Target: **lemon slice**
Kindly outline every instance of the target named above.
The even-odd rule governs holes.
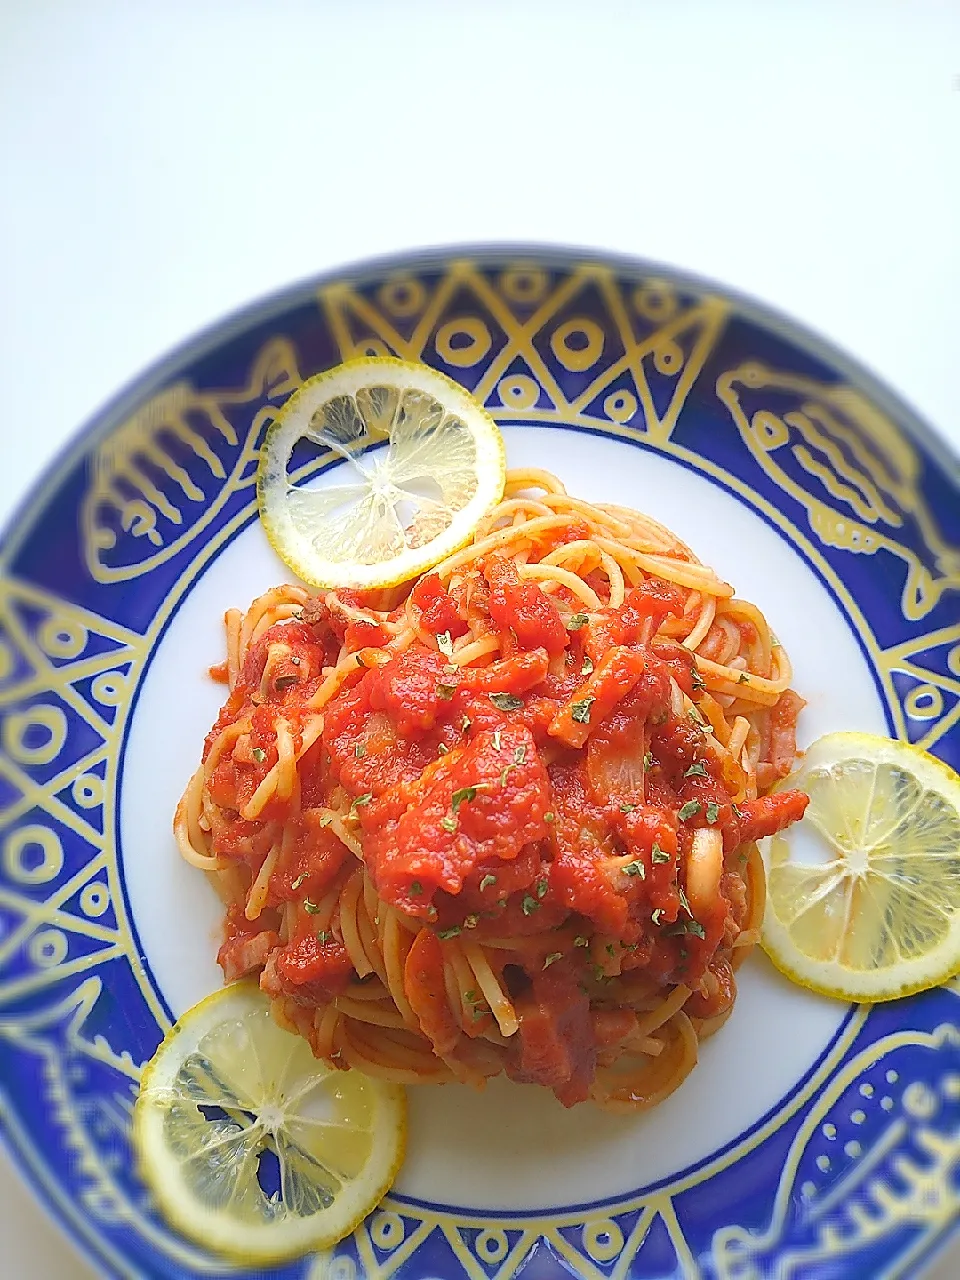
[[[207,1248],[250,1265],[266,1265],[329,1246],[350,1233],[390,1188],[403,1158],[406,1130],[406,1100],[402,1088],[352,1071],[339,1072],[315,1060],[307,1043],[274,1023],[267,1000],[254,983],[242,982],[218,991],[189,1010],[165,1038],[143,1074],[133,1119],[133,1138],[142,1174],[171,1225]]]
[[[363,358],[307,380],[285,403],[263,440],[258,478],[258,496],[263,527],[277,554],[305,581],[317,587],[388,587],[414,578],[468,542],[482,517],[502,499],[506,470],[504,443],[494,420],[461,386],[429,367],[390,358]],[[291,481],[290,464],[294,460],[294,477],[310,460],[293,458],[295,447],[304,441],[315,448],[329,449],[346,461],[344,479],[318,488]]]
[[[768,885],[762,944],[775,965],[793,980],[820,993],[855,1001],[879,1002],[907,995],[944,982],[960,969],[960,776],[935,758],[911,745],[867,734],[847,732],[822,736],[807,752],[799,769],[776,788],[799,787],[811,796],[804,821],[770,840],[765,856]]]

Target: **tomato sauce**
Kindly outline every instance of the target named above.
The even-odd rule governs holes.
[[[300,761],[301,812],[295,836],[271,878],[269,908],[300,896],[317,898],[348,870],[352,858],[318,815],[330,807],[347,814],[380,897],[425,927],[409,957],[426,1018],[445,1001],[432,999],[443,940],[529,939],[539,965],[516,999],[523,1049],[510,1068],[517,1079],[545,1078],[544,1058],[553,1062],[574,1097],[593,1061],[566,1061],[564,1047],[590,1027],[584,984],[641,971],[655,985],[683,982],[695,988],[710,966],[718,1005],[733,982],[723,942],[738,933],[743,884],[732,872],[738,846],[781,829],[801,816],[808,799],[795,791],[737,804],[708,747],[705,726],[672,711],[672,684],[695,698],[698,680],[692,655],[676,642],[652,634],[665,617],[680,613],[681,594],[654,579],[628,592],[624,605],[569,629],[556,603],[508,559],[491,555],[470,588],[449,593],[435,573],[420,579],[411,594],[424,630],[443,639],[446,653],[417,641],[394,657],[385,653],[386,631],[376,622],[340,617],[316,601],[302,620],[273,627],[250,648],[242,675],[207,742],[206,755],[222,729],[247,713],[250,728],[212,769],[210,796],[227,810],[217,837],[251,854],[259,830],[284,809],[275,799],[254,823],[239,816],[277,760],[277,722],[284,719],[297,746],[313,713],[308,703],[340,649],[378,654],[374,663],[361,662],[324,709],[322,736]],[[350,974],[344,949],[334,938],[302,934],[277,953],[276,970],[286,987],[305,994],[341,989]],[[695,830],[705,825],[719,830],[728,863],[714,907],[695,918],[687,898],[683,872]],[[505,658],[463,670],[450,661],[448,642],[466,633],[477,617],[500,635]],[[251,945],[251,932],[237,919],[225,946],[231,963]],[[547,1004],[554,1010],[548,1026],[538,1012]],[[445,1041],[450,1028],[437,1024],[436,1039]]]

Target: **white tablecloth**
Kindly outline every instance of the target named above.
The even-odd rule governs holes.
[[[485,3],[325,3],[321,0],[5,0],[0,5],[0,373],[5,389],[0,438],[0,519],[2,523],[67,437],[118,388],[171,346],[249,299],[318,270],[397,248],[454,242],[547,241],[620,250],[688,268],[778,305],[870,366],[960,449],[957,349],[960,315],[960,9],[955,0],[765,3],[489,0]],[[5,1276],[77,1279],[91,1273],[30,1198],[5,1160],[0,1160],[0,1232]],[[944,1280],[960,1271],[960,1248],[935,1269]]]

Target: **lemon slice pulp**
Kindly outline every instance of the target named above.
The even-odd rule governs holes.
[[[938,985],[960,970],[960,777],[934,757],[907,744],[863,733],[833,733],[818,740],[807,752],[799,769],[776,788],[798,787],[808,793],[811,801],[803,821],[770,841],[765,851],[768,893],[761,942],[774,964],[792,979],[818,992],[855,1001],[880,1002]]]
[[[144,1071],[134,1112],[133,1138],[142,1174],[169,1222],[202,1246],[248,1264],[269,1264],[330,1246],[351,1232],[389,1189],[403,1159],[406,1131],[405,1095],[400,1087],[350,1071],[337,1071],[315,1060],[307,1043],[274,1023],[268,1002],[254,983],[244,982],[223,989],[194,1006],[171,1030]]]
[[[354,360],[308,380],[285,403],[264,437],[258,476],[258,496],[263,527],[276,552],[305,581],[317,587],[388,587],[411,579],[460,548],[470,539],[479,521],[502,498],[506,471],[504,444],[494,420],[460,385],[429,367],[386,357]],[[320,488],[293,482],[289,469],[295,448],[302,441],[342,457],[344,477]],[[310,463],[305,459],[295,468],[293,480]]]

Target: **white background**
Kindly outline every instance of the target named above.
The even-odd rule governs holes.
[[[572,243],[635,253],[715,277],[788,311],[868,365],[960,447],[957,346],[960,329],[960,4],[958,0],[615,3],[593,0],[362,3],[280,0],[0,0],[0,518],[3,522],[63,441],[116,390],[173,345],[240,304],[296,278],[372,254],[427,244],[504,239]],[[89,1275],[2,1163],[0,1167],[0,1223],[5,1275],[72,1280]]]

